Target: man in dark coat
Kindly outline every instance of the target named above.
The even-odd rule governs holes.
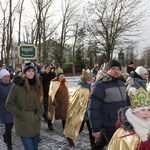
[[[120,108],[127,106],[127,96],[125,87],[124,83],[120,80],[121,68],[121,67],[120,63],[116,60],[110,60],[107,64],[104,70],[102,69],[97,75],[97,79],[92,86],[91,91],[89,102],[89,119],[91,124],[93,135],[95,138],[99,138],[98,142],[91,148],[94,150],[102,150],[109,142],[116,129],[115,130],[115,126],[117,119],[117,113]]]

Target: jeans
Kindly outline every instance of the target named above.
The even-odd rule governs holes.
[[[38,134],[33,137],[20,137],[24,146],[24,149],[27,150],[38,150],[38,144],[40,140],[40,134]]]

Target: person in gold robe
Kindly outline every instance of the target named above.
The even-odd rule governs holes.
[[[57,73],[55,78],[51,80],[50,85],[48,96],[48,113],[47,115],[48,119],[52,120],[52,124],[53,123],[55,119],[61,119],[62,121],[62,125],[63,129],[64,129],[66,117],[67,115],[67,111],[69,103],[69,96],[68,87],[63,70],[59,69]],[[53,127],[52,128],[54,131]]]
[[[131,87],[129,92],[131,103],[131,107],[129,107],[121,108],[118,113],[119,114],[118,116],[121,127],[117,129],[117,130],[114,134],[107,147],[106,150],[150,150],[150,93],[144,92],[146,91],[142,88],[137,89],[133,88],[131,90]]]
[[[81,80],[78,81],[78,85],[76,89],[71,96],[69,100],[69,104],[68,111],[67,115],[66,122],[63,134],[67,137],[67,140],[70,147],[72,147],[74,146],[74,142],[77,138],[80,131],[81,132],[82,130],[84,125],[84,118],[86,111],[89,97],[91,84],[93,79],[92,76],[92,71],[91,71],[88,69],[83,69],[82,71]],[[88,120],[89,119],[85,120],[86,123],[89,131],[90,141],[93,145],[95,140],[93,136],[92,135],[92,131]]]

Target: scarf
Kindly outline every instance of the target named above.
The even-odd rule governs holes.
[[[146,79],[134,78],[134,82],[139,84],[143,87],[145,88],[147,83],[147,80]]]
[[[36,83],[36,79],[34,75],[33,79],[29,79],[28,77],[29,85],[34,85]]]
[[[125,114],[127,118],[127,119],[133,126],[135,132],[140,138],[142,142],[143,140],[143,142],[148,140],[148,135],[150,131],[150,119],[147,121],[143,121],[136,116],[132,113],[131,108],[130,107],[126,112]]]
[[[90,89],[91,85],[90,85],[86,83],[81,80],[79,80],[78,83],[78,85],[80,85],[88,89]]]

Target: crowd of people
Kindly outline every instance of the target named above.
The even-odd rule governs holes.
[[[12,139],[11,132],[14,125],[16,135],[20,137],[25,150],[38,150],[38,145],[40,140],[41,122],[42,117],[46,123],[49,130],[51,133],[54,129],[53,124],[56,119],[61,119],[63,132],[69,147],[75,147],[74,141],[77,140],[78,136],[83,129],[85,122],[89,133],[89,139],[91,147],[91,150],[123,150],[121,149],[130,150],[150,150],[150,96],[149,71],[142,66],[134,67],[134,63],[130,62],[125,71],[118,60],[112,59],[101,68],[100,68],[98,63],[95,63],[93,69],[85,68],[82,69],[80,79],[74,92],[70,95],[69,93],[68,84],[65,78],[65,73],[58,63],[56,66],[52,64],[43,66],[40,65],[36,66],[30,61],[26,61],[23,66],[23,69],[16,72],[14,75],[14,69],[7,70],[7,68],[2,68],[0,71],[0,117],[1,121],[5,126],[5,131],[3,134],[3,139],[7,146],[7,150],[12,150]]]

